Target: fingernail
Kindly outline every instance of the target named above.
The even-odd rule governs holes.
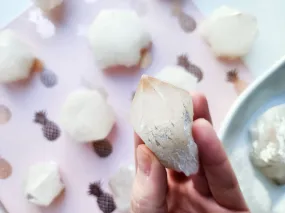
[[[138,171],[139,173],[145,176],[149,176],[150,175],[151,167],[151,158],[148,154],[144,148],[144,147],[139,146],[137,149],[137,155]]]

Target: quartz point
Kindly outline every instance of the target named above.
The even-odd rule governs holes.
[[[132,103],[131,110],[131,122],[135,132],[139,135],[146,145],[157,157],[164,166],[179,172],[183,172],[187,176],[194,174],[198,171],[199,164],[198,159],[198,149],[196,144],[193,140],[192,134],[193,112],[193,105],[190,93],[171,84],[161,81],[157,79],[143,74]]]

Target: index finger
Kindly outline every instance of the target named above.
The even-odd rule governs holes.
[[[203,119],[199,119],[194,122],[192,131],[194,139],[198,147],[199,152],[200,162],[204,170],[209,187],[214,199],[222,206],[232,210],[248,210],[244,199],[242,194],[236,177],[221,143],[216,134],[213,128],[208,121]]]

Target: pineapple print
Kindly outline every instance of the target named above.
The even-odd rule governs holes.
[[[104,192],[101,187],[101,182],[94,182],[96,183],[91,183],[89,186],[88,194],[91,195],[95,196],[97,199],[97,203],[100,209],[103,213],[109,213],[113,212],[116,208],[116,206],[113,197],[109,194]]]
[[[233,84],[237,94],[239,95],[247,88],[248,84],[248,83],[244,81],[239,78],[238,71],[235,69],[228,71],[227,74],[227,81],[232,83]]]
[[[105,139],[106,140],[97,141],[93,142],[93,148],[95,152],[98,156],[103,158],[107,157],[111,154],[113,150],[112,145],[109,140]]]
[[[196,28],[197,24],[194,18],[191,16],[183,12],[180,12],[179,16],[178,14],[178,21],[181,28],[185,33],[189,33],[193,32]]]
[[[186,69],[189,73],[193,74],[197,79],[198,83],[199,82],[203,79],[204,75],[202,71],[199,67],[195,65],[190,62],[187,55],[185,54],[181,54],[183,55],[178,56],[177,61],[177,65],[182,67]]]
[[[34,122],[42,125],[42,129],[44,136],[47,140],[52,141],[56,140],[60,135],[61,132],[60,131],[59,127],[53,122],[47,119],[46,112],[42,111],[38,111],[40,112],[36,112]]]
[[[42,83],[45,87],[50,88],[54,87],[57,83],[57,77],[55,73],[49,70],[45,70],[47,69],[43,70],[40,74],[40,79]]]

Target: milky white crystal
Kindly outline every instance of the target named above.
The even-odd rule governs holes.
[[[118,65],[123,65],[129,67],[139,64],[141,57],[141,51],[149,46],[151,42],[151,37],[149,33],[145,28],[135,11],[122,9],[108,9],[106,10],[102,10],[99,14],[95,19],[89,30],[89,40],[96,60],[98,65],[102,68],[107,68]]]
[[[40,8],[41,10],[46,11],[46,12],[51,10],[57,7],[63,3],[63,0],[32,0],[36,6]]]
[[[159,72],[155,75],[155,77],[161,80],[171,84],[175,86],[183,89],[187,91],[192,91],[196,89],[197,83],[197,78],[191,74],[181,66],[168,66],[164,68]]]
[[[191,131],[193,120],[193,107],[191,95],[187,91],[149,76],[143,75],[140,82],[131,106],[131,120],[134,130],[138,134],[148,147],[158,158],[164,166],[180,172],[184,172],[187,176],[197,172],[198,168],[198,155],[197,146],[193,140]]]
[[[109,186],[112,192],[116,205],[118,211],[123,212],[129,212],[130,210],[131,198],[132,188],[135,176],[135,167],[131,165],[130,166],[126,166],[120,167],[118,171],[110,178],[109,182]]]
[[[258,118],[256,122],[252,125],[250,130],[252,142],[252,145],[250,155],[253,164],[266,176],[278,184],[285,184],[285,104],[271,108]]]
[[[59,173],[59,169],[58,165],[54,162],[42,162],[34,164],[30,167],[27,178],[25,184],[25,195],[29,202],[33,203],[40,206],[49,206],[58,195],[63,191],[64,187]]]
[[[105,96],[101,92],[97,90],[83,89],[79,89],[68,96],[62,108],[61,117],[62,128],[69,134],[74,141],[84,143],[93,141],[97,140],[101,140],[107,137],[111,130],[115,122],[115,116],[112,107],[108,104]]]
[[[31,50],[29,46],[16,35],[16,33],[11,30],[5,30],[0,32],[0,83],[9,83],[21,80],[28,78],[30,74],[35,61],[35,57]]]
[[[199,30],[202,36],[210,46],[215,54],[219,57],[228,58],[232,59],[241,57],[247,54],[250,50],[255,40],[258,30],[257,23],[257,19],[252,15],[238,11],[238,10],[230,8],[226,6],[222,6],[214,11],[212,15],[205,20],[205,21],[200,24]]]

